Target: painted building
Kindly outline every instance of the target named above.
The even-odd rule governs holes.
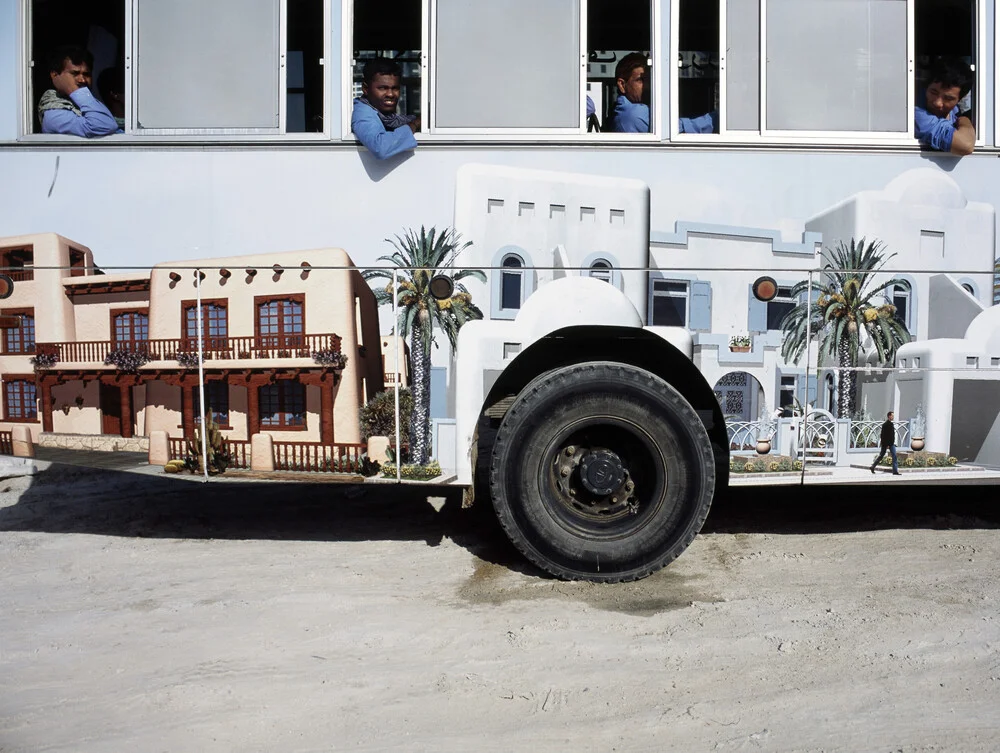
[[[4,400],[1,426],[8,429],[13,422],[30,424],[34,435],[86,434],[130,437],[161,429],[173,437],[192,437],[203,412],[199,388],[199,351],[203,354],[206,405],[229,439],[245,439],[261,431],[287,441],[359,442],[359,406],[385,385],[375,297],[345,252],[337,248],[197,260],[182,265],[160,264],[149,271],[110,275],[100,273],[88,248],[52,233],[0,239],[0,250],[7,259],[20,258],[24,267],[1,311],[22,316],[22,328],[6,331],[0,361]]]
[[[885,290],[885,300],[896,305],[914,339],[960,336],[990,299],[995,243],[995,210],[988,204],[967,200],[957,183],[939,170],[917,169],[895,177],[884,189],[858,192],[807,219],[795,238],[775,230],[676,220],[672,231],[658,230],[649,215],[650,189],[640,181],[469,164],[458,171],[455,225],[473,245],[463,254],[458,266],[487,268],[489,282],[470,284],[474,300],[487,301],[491,320],[515,320],[533,292],[550,282],[567,277],[586,276],[609,283],[623,292],[644,326],[682,331],[690,339],[692,359],[717,393],[725,414],[736,420],[754,420],[764,413],[806,404],[836,410],[836,382],[828,371],[816,376],[816,348],[811,362],[788,363],[781,357],[781,320],[799,301],[791,297],[790,288],[820,266],[822,247],[861,238],[882,240],[890,257],[877,283],[895,276],[909,284]],[[882,375],[860,379],[862,397],[874,415],[886,409],[891,395]],[[775,278],[779,295],[767,303],[753,297],[751,282],[762,273]]]

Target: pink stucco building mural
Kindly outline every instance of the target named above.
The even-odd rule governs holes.
[[[192,437],[202,411],[199,390],[196,268],[201,270],[201,327],[206,404],[230,439],[244,439],[265,431],[277,440],[337,443],[360,442],[359,407],[384,386],[383,351],[374,296],[345,251],[333,248],[198,260],[127,274],[103,274],[95,265],[90,249],[53,233],[0,238],[0,254],[15,283],[13,295],[0,303],[0,313],[19,314],[23,326],[3,332],[0,366],[3,402],[0,429],[27,423],[35,440],[62,435],[148,436],[151,431],[166,431],[170,437]]]

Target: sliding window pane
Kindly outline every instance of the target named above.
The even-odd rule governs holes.
[[[758,131],[760,127],[760,93],[759,84],[760,32],[759,23],[760,5],[759,0],[727,0],[726,109],[726,130]]]
[[[577,128],[582,126],[580,0],[508,0],[502,3],[438,0],[436,16],[435,95],[434,107],[436,126],[442,128]]]
[[[279,59],[281,44],[279,33],[280,0],[137,0],[136,76],[137,120],[141,129],[279,129]]]
[[[766,108],[768,130],[840,131],[851,132],[906,132],[912,114],[907,112],[907,0],[767,0]]]

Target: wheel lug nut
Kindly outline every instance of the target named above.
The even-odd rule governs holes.
[[[566,448],[565,452],[567,456],[571,456],[575,453],[576,449],[574,446],[570,446]]]
[[[565,478],[569,476],[570,472],[568,468],[563,467],[560,471],[560,475]]]

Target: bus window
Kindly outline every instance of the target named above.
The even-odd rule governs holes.
[[[911,88],[918,102],[925,86],[921,76],[937,58],[946,56],[965,61],[975,72],[979,71],[984,0],[847,0],[835,3],[818,0],[678,0],[672,6],[672,55],[676,65],[672,78],[671,132],[675,135],[717,133],[736,139],[754,139],[761,135],[795,140],[818,139],[847,143],[907,143],[912,131]],[[981,115],[976,88],[959,109]],[[693,122],[706,113],[713,113],[712,122]]]
[[[398,106],[399,113],[421,116],[421,85],[422,11],[422,0],[387,0],[379,3],[365,2],[354,2],[352,101],[362,95],[363,69],[366,62],[375,57],[393,58],[402,67],[401,91]]]
[[[591,132],[613,130],[610,120],[620,93],[616,85],[616,67],[629,54],[638,53],[647,60],[644,101],[640,103],[650,107],[654,86],[649,60],[654,60],[651,27],[652,10],[649,0],[590,0],[588,4],[587,35],[588,62],[587,67],[588,124],[587,130]],[[589,118],[591,102],[593,105],[593,116]],[[646,121],[653,125],[647,114]]]
[[[719,43],[720,6],[718,2],[706,2],[702,0],[681,0],[678,5],[678,12],[676,86],[676,116],[678,133],[714,132],[711,126],[698,131],[693,124],[706,122],[703,117],[719,109],[720,86]],[[684,126],[689,123],[693,125],[689,129]]]
[[[324,128],[324,62],[325,54],[323,8],[323,0],[287,0],[286,133],[311,132],[322,132]]]
[[[59,48],[65,46],[81,47],[93,55],[91,91],[96,97],[100,96],[98,85],[101,74],[123,66],[125,43],[125,3],[121,0],[99,0],[83,3],[66,0],[33,0],[31,7],[32,27],[30,31],[31,46],[30,111],[31,133],[42,133],[38,112],[38,104],[43,95],[54,88],[49,73],[49,57]],[[124,91],[122,95],[122,107],[124,107]]]
[[[927,85],[926,74],[938,58],[947,58],[963,62],[971,68],[977,81],[967,96],[958,105],[961,113],[970,112],[977,129],[977,142],[981,143],[982,131],[979,122],[979,103],[981,96],[977,85],[979,77],[977,62],[980,3],[976,0],[914,0],[914,30],[916,53],[916,69],[915,73],[916,101],[920,105]]]
[[[583,126],[582,79],[581,0],[507,0],[503,3],[436,0],[431,32],[433,55],[431,63],[433,83],[432,128],[442,132],[480,134],[518,130],[534,133],[579,133]]]

